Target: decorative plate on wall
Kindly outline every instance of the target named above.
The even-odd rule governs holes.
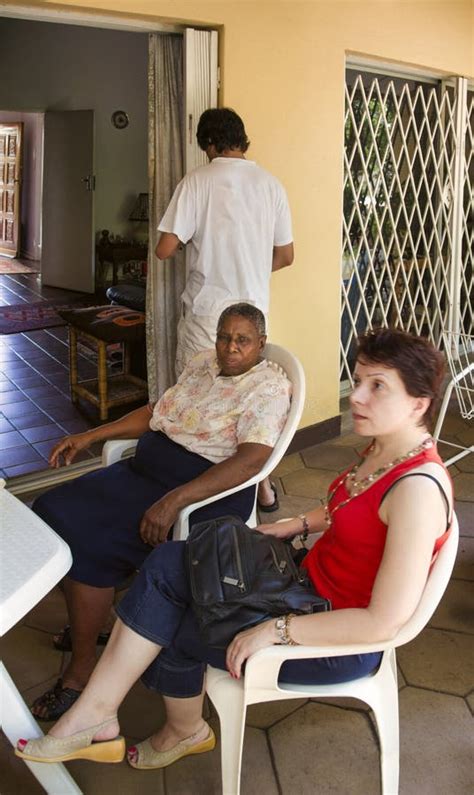
[[[127,127],[129,123],[129,118],[126,112],[122,110],[116,110],[112,115],[111,119],[114,126],[118,129],[123,129]]]

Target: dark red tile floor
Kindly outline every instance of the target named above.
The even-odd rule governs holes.
[[[0,336],[0,477],[10,478],[46,468],[50,450],[57,440],[65,434],[79,432],[97,424],[97,416],[92,406],[83,406],[80,411],[70,402],[69,393],[68,339],[67,328],[65,326]],[[49,300],[67,300],[71,293],[66,291],[42,286],[39,274],[0,275],[0,306]],[[80,378],[94,377],[97,366],[89,359],[79,355]],[[76,460],[85,460],[96,455],[97,450],[82,452]]]

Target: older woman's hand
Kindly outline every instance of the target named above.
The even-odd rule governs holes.
[[[168,532],[176,520],[182,506],[178,499],[176,494],[172,491],[167,494],[148,508],[141,521],[139,532],[143,541],[151,546],[155,546],[167,540]]]
[[[237,634],[226,650],[226,665],[229,672],[234,678],[240,678],[242,666],[246,659],[254,653],[259,650],[275,644],[279,641],[275,626],[275,619],[273,618]]]
[[[94,441],[92,430],[68,436],[60,440],[51,450],[49,458],[49,463],[53,468],[57,468],[61,466],[61,457],[66,465],[71,464],[78,452],[89,447]]]

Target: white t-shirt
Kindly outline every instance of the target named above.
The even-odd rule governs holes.
[[[239,158],[217,157],[207,165],[198,168],[186,175],[178,185],[158,228],[162,232],[174,233],[182,243],[189,243],[186,284],[182,299],[188,310],[197,315],[217,316],[224,307],[237,301],[245,301],[255,305],[267,315],[269,307],[269,287],[272,265],[273,247],[286,245],[292,242],[291,218],[286,193],[280,182],[254,162]]]

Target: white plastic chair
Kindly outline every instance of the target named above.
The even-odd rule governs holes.
[[[297,358],[283,347],[268,343],[265,348],[264,353],[265,357],[278,365],[285,373],[292,384],[293,389],[290,410],[285,425],[277,442],[269,458],[258,474],[250,478],[238,486],[229,489],[216,495],[190,505],[182,510],[174,526],[173,540],[185,540],[189,532],[189,517],[191,513],[199,508],[231,494],[258,483],[271,474],[285,453],[297,429],[304,405],[305,393],[305,378],[303,369]],[[137,440],[113,440],[105,443],[102,454],[102,465],[107,466],[121,459],[124,453],[134,449],[137,444]],[[253,508],[247,524],[255,527],[257,523],[256,506],[256,496]]]
[[[0,576],[0,637],[7,632],[53,588],[69,569],[72,561],[69,547],[58,535],[24,504],[6,490],[4,481],[0,479],[0,545],[2,550]],[[0,662],[0,725],[12,745],[21,737],[41,737],[43,733],[27,707],[4,665]],[[49,795],[80,795],[81,791],[62,764],[47,765],[25,761],[34,776]]]
[[[393,640],[384,643],[348,645],[335,647],[271,646],[252,655],[247,661],[245,675],[241,680],[235,680],[225,671],[208,666],[206,690],[218,713],[221,726],[222,795],[239,795],[242,752],[247,706],[260,702],[298,698],[352,697],[367,703],[373,711],[379,735],[382,795],[396,795],[398,791],[399,763],[399,729],[396,648],[412,640],[423,628],[432,616],[447,586],[455,560],[459,534],[457,519],[454,514],[450,536],[442,547],[434,564],[418,606],[413,615]],[[278,684],[278,673],[283,662],[290,659],[302,659],[365,653],[383,650],[382,662],[376,672],[350,682],[328,685]]]
[[[461,451],[444,462],[446,466],[450,466],[465,456],[474,452],[474,445],[466,447],[439,438],[452,393],[454,389],[457,398],[460,414],[463,419],[472,420],[474,416],[474,336],[460,333],[446,332],[443,335],[445,351],[452,377],[447,386],[441,406],[433,436],[436,440],[444,443]]]

